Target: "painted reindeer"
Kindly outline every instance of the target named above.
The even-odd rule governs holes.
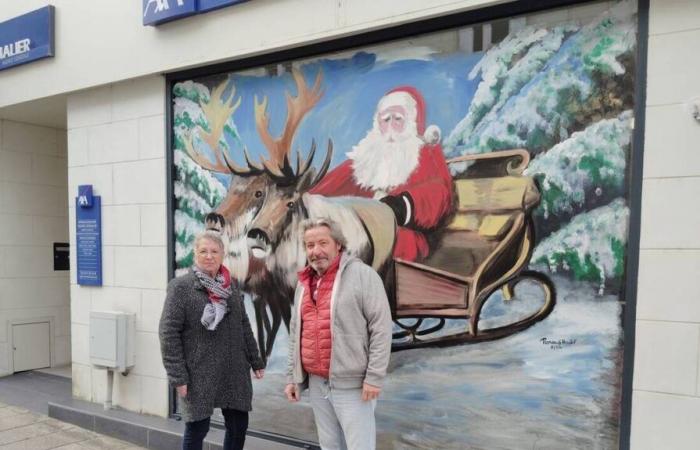
[[[321,90],[322,74],[320,70],[312,87],[307,86],[301,73],[292,69],[292,74],[297,90],[296,97],[287,92],[287,114],[284,129],[279,137],[273,138],[269,131],[269,119],[267,115],[267,96],[260,102],[255,98],[254,109],[256,129],[268,153],[268,158],[262,158],[259,164],[254,163],[247,150],[243,149],[246,167],[237,165],[219,143],[226,123],[240,105],[240,98],[235,99],[235,88],[231,88],[227,96],[223,96],[228,82],[224,82],[212,90],[209,102],[200,102],[200,106],[209,124],[210,132],[199,130],[194,132],[213,151],[214,157],[212,161],[194,148],[194,135],[190,134],[185,140],[185,150],[193,160],[203,168],[214,172],[233,175],[226,197],[213,212],[222,216],[225,222],[223,230],[224,239],[227,245],[225,263],[240,282],[244,282],[245,290],[253,295],[260,351],[265,359],[270,354],[275,337],[282,322],[288,327],[291,312],[290,300],[265,282],[267,277],[258,258],[249,258],[246,242],[248,225],[272,190],[274,190],[278,179],[291,171],[290,152],[293,139],[297,129],[306,115],[318,102],[323,94]],[[313,155],[312,151],[309,158],[302,163],[301,154],[297,154],[297,171],[309,172]]]
[[[289,167],[278,167],[274,173],[265,167],[266,174],[274,183],[268,187],[264,200],[254,220],[249,224],[248,241],[250,255],[249,284],[259,290],[267,290],[278,298],[283,305],[283,320],[288,323],[298,271],[305,266],[306,256],[301,237],[301,222],[307,218],[330,217],[340,224],[348,243],[346,250],[371,265],[381,274],[390,265],[396,230],[395,216],[390,207],[376,200],[357,197],[328,197],[308,193],[326,175],[332,156],[332,143],[329,139],[325,160],[317,173],[311,166],[316,149],[313,143],[306,163],[294,170]],[[275,335],[270,333],[267,345],[271,348]]]

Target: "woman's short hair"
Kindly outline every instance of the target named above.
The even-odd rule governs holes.
[[[205,239],[215,243],[219,246],[222,251],[225,247],[220,233],[217,231],[207,230],[200,233],[195,237],[194,244],[194,250],[198,247],[201,241]]]
[[[307,231],[314,228],[325,227],[329,229],[331,237],[338,243],[340,244],[342,249],[347,248],[347,241],[338,223],[329,218],[317,218],[313,219],[305,219],[301,224],[302,236],[301,234],[302,243],[304,240],[304,236]]]

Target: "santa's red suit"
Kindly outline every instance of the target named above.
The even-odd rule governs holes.
[[[332,170],[312,189],[312,193],[327,196],[358,196],[378,199],[391,207],[396,214],[398,226],[394,257],[412,261],[428,257],[429,249],[425,233],[433,229],[451,211],[453,194],[451,177],[439,142],[439,131],[432,125],[426,134],[424,100],[419,92],[411,87],[401,87],[388,92],[379,102],[374,118],[374,125],[365,138],[348,153],[348,159]]]

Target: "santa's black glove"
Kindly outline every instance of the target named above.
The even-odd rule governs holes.
[[[407,221],[409,212],[407,206],[407,201],[412,204],[410,197],[407,193],[403,193],[397,196],[390,195],[382,198],[379,200],[384,203],[390,207],[394,213],[398,225],[403,226],[407,224]]]

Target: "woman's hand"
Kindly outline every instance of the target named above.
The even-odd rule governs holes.
[[[264,375],[264,369],[260,369],[258,370],[254,370],[254,375],[256,379],[262,379]]]
[[[177,394],[182,398],[186,397],[187,395],[188,390],[187,389],[187,385],[182,385],[176,387]]]

